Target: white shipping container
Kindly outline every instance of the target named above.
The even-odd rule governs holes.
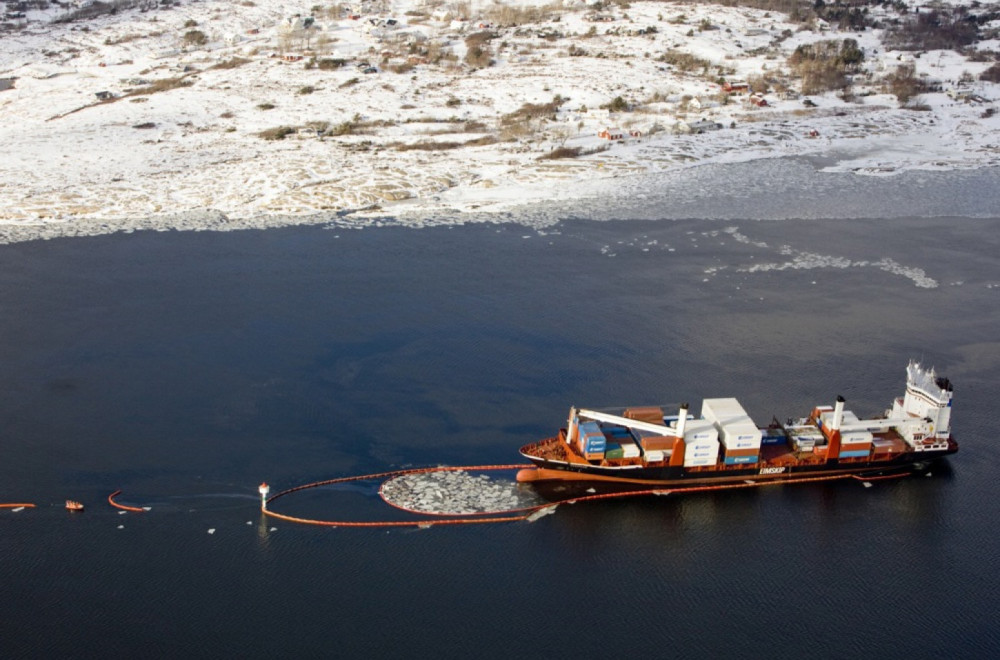
[[[645,455],[647,462],[659,462],[664,460],[665,456],[663,451],[659,450],[645,451]]]
[[[801,450],[810,449],[814,448],[817,444],[815,440],[811,438],[793,438],[792,442],[793,446],[796,450]]]
[[[702,412],[702,417],[711,422],[722,425],[748,421],[752,422],[740,403],[734,398],[703,399]]]
[[[752,423],[741,423],[729,425],[722,425],[720,432],[720,438],[724,446],[728,449],[745,449],[750,448],[759,449],[762,441],[762,432]]]
[[[843,410],[842,423],[841,421],[842,426],[849,424],[855,424],[860,422],[859,418],[850,410]],[[828,428],[832,421],[833,417],[833,410],[828,412],[824,412],[819,416],[824,428]]]
[[[864,431],[851,431],[853,432],[841,433],[841,444],[847,444],[870,443],[873,441],[873,436],[870,432]]]
[[[714,464],[717,460],[719,452],[719,446],[718,442],[712,442],[710,443],[692,444],[686,445],[685,449],[684,462],[684,466],[699,465],[707,465]]]
[[[640,450],[637,444],[631,443],[622,443],[621,447],[623,451],[623,458],[632,458],[640,456]]]
[[[703,441],[717,442],[718,436],[718,431],[711,422],[704,420],[693,420],[686,425],[685,429],[684,438],[686,445]]]

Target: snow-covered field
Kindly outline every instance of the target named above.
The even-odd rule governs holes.
[[[585,208],[636,195],[652,175],[662,182],[699,166],[748,163],[783,157],[806,157],[824,172],[868,179],[924,170],[974,170],[1000,166],[1000,118],[992,112],[999,85],[977,79],[992,63],[967,58],[953,51],[887,52],[878,29],[847,33],[818,23],[805,27],[773,11],[667,2],[607,3],[600,11],[579,1],[445,4],[427,0],[389,0],[336,6],[266,0],[185,2],[170,7],[134,8],[83,21],[53,23],[71,6],[28,11],[0,36],[0,92],[0,241],[104,233],[137,227],[213,229],[329,221],[364,224],[386,215],[400,222],[513,213],[542,204],[575,204]],[[856,38],[866,57],[847,101],[832,92],[807,97],[768,90],[765,108],[751,104],[746,94],[727,96],[717,82],[778,73],[800,43]],[[918,97],[917,109],[903,109],[878,81],[904,63],[941,88]],[[692,55],[707,65],[682,66],[676,54]],[[976,43],[979,50],[1000,50],[996,41]],[[469,50],[481,46],[485,53],[477,65]]]

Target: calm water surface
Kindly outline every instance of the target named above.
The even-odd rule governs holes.
[[[147,233],[0,246],[0,496],[0,501],[35,501],[35,510],[0,512],[4,598],[0,599],[0,656],[7,657],[550,657],[848,657],[996,657],[1000,649],[995,607],[999,584],[993,414],[1000,366],[1000,249],[996,220],[948,219],[715,223],[706,221],[565,223],[543,234],[510,225],[352,231],[302,228],[220,234]],[[562,425],[568,407],[700,401],[705,396],[738,396],[755,420],[801,415],[841,393],[859,416],[879,413],[901,392],[911,356],[940,366],[955,383],[954,430],[963,450],[929,477],[863,487],[856,482],[567,506],[533,524],[401,531],[310,528],[260,518],[255,487],[264,479],[277,487],[404,466],[517,462],[516,448]],[[320,515],[384,516],[373,485],[323,492],[286,505]],[[120,514],[104,501],[118,487],[123,501],[153,507],[147,515]],[[61,509],[67,496],[88,504],[82,516]]]

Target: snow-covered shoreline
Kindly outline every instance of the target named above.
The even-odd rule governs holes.
[[[507,218],[541,207],[582,209],[630,204],[650,180],[668,183],[746,163],[805,157],[835,178],[899,177],[904,172],[994,171],[1000,164],[1000,117],[991,111],[999,86],[977,80],[975,103],[955,98],[952,88],[922,95],[919,110],[899,108],[895,98],[869,87],[859,98],[844,100],[832,93],[811,96],[808,108],[797,95],[767,94],[767,107],[754,107],[745,95],[728,98],[704,77],[667,65],[656,53],[685,51],[738,78],[773,69],[799,44],[851,37],[865,50],[872,71],[909,55],[884,51],[876,31],[801,30],[779,15],[752,9],[646,2],[610,9],[606,21],[595,23],[583,4],[562,7],[537,23],[513,27],[435,18],[428,4],[413,0],[381,3],[379,16],[396,16],[394,25],[323,14],[315,20],[328,40],[319,58],[337,59],[336,69],[307,67],[298,55],[273,57],[283,24],[298,8],[268,1],[234,5],[211,0],[176,6],[174,10],[104,17],[82,25],[36,22],[0,40],[0,78],[13,79],[13,88],[0,92],[4,156],[0,163],[0,242],[145,229],[227,229],[323,223],[366,227],[390,216],[397,225]],[[969,61],[952,51],[934,51],[910,62],[945,85],[975,77],[991,64]],[[478,68],[461,65],[475,31],[492,30],[495,64]],[[421,57],[402,60],[401,34],[412,44],[449,44],[452,59],[433,66]],[[195,27],[205,31],[207,45],[171,51]],[[599,108],[619,96],[635,108],[619,113]],[[267,140],[261,134],[280,127],[295,129],[283,139]],[[546,158],[560,148],[590,155]],[[523,112],[547,104],[555,108],[534,117]],[[364,73],[355,65],[370,62],[378,72]],[[149,91],[155,82],[170,81],[167,89]],[[716,131],[688,132],[703,123]],[[98,103],[98,91],[113,97]]]

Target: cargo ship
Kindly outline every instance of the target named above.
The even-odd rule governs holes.
[[[908,366],[905,395],[896,399],[880,418],[860,419],[845,407],[845,399],[839,395],[833,405],[817,405],[807,417],[781,423],[776,417],[766,426],[756,425],[736,398],[704,399],[699,418],[690,413],[688,404],[681,404],[676,415],[666,415],[662,407],[650,406],[608,411],[571,408],[566,428],[553,437],[522,447],[519,452],[536,466],[518,471],[517,481],[537,483],[563,481],[602,482],[635,488],[655,489],[745,482],[794,481],[823,476],[872,478],[927,470],[932,463],[959,450],[951,434],[952,386],[949,380],[911,360]]]

